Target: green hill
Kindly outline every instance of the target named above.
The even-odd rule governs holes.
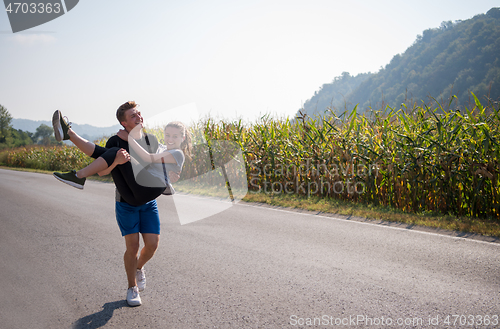
[[[415,102],[429,101],[430,97],[446,102],[453,94],[458,97],[458,106],[469,103],[472,91],[482,102],[488,98],[497,102],[500,98],[500,8],[492,8],[485,14],[478,15],[468,20],[452,22],[443,22],[439,28],[426,29],[404,53],[395,55],[389,63],[377,73],[368,73],[352,76],[345,72],[328,84],[324,84],[318,92],[304,104],[304,109],[307,114],[321,113],[330,108],[339,113],[358,105],[358,110],[363,111],[369,108],[379,108],[387,105],[394,107],[411,100]]]

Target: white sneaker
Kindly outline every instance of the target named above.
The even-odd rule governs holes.
[[[136,274],[136,281],[139,292],[143,291],[145,289],[146,285],[146,281],[145,272],[144,268],[140,268],[142,269],[137,269]]]
[[[136,286],[132,287],[127,290],[127,302],[129,306],[139,306],[142,304],[141,299],[139,293],[138,287]]]

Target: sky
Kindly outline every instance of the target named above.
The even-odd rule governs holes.
[[[59,110],[74,123],[105,127],[117,124],[115,113],[119,105],[132,99],[137,102],[144,117],[148,118],[194,108],[200,118],[207,115],[228,120],[241,119],[251,122],[266,114],[278,117],[292,117],[321,86],[347,71],[352,75],[369,72],[374,73],[389,63],[394,55],[403,53],[425,29],[438,28],[443,21],[466,20],[500,5],[497,0],[423,0],[413,1],[391,0],[333,0],[241,1],[99,0],[81,0],[73,9],[57,19],[24,31],[12,33],[6,11],[0,11],[0,102],[15,119],[50,120],[55,109]]]

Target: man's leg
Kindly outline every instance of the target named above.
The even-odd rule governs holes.
[[[136,286],[136,274],[137,266],[138,262],[137,257],[139,250],[140,244],[139,233],[134,233],[125,236],[126,250],[124,256],[124,263],[127,276],[128,284],[129,288]]]
[[[140,209],[123,202],[116,202],[115,205],[116,218],[121,232],[125,239],[126,249],[124,256],[124,264],[127,276],[128,285],[127,294],[127,303],[131,306],[138,306],[142,304],[139,293],[135,276],[137,269],[137,259],[139,248],[140,237],[139,233],[140,215]]]
[[[144,244],[137,262],[136,275],[136,281],[139,291],[144,290],[146,285],[146,279],[144,266],[154,255],[158,247],[160,238],[160,221],[158,208],[156,200],[153,200],[141,206],[139,230],[141,233],[143,238]]]
[[[136,268],[140,269],[152,258],[156,251],[159,245],[160,235],[156,234],[147,233],[143,234],[142,234],[144,245],[140,253],[139,260],[138,258]]]
[[[153,256],[158,248],[159,242],[159,234],[145,233],[147,234],[143,234],[144,247],[141,250],[139,258],[137,262],[136,277],[136,284],[139,291],[143,291],[146,287],[146,278],[144,266]]]

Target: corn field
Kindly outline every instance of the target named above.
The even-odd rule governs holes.
[[[360,115],[354,110],[338,116],[333,113],[319,117],[300,116],[294,120],[277,120],[265,117],[250,126],[245,126],[241,121],[228,123],[223,121],[205,120],[204,125],[207,139],[235,141],[244,151],[247,167],[248,189],[255,192],[300,194],[307,196],[312,195],[393,207],[408,212],[434,212],[466,216],[500,218],[500,202],[498,177],[500,156],[500,109],[489,105],[485,108],[475,97],[475,106],[470,110],[465,108],[463,112],[443,108],[439,103],[433,108],[426,105],[406,107],[397,110],[389,108]]]
[[[91,163],[93,159],[87,156],[75,147],[48,147],[39,146],[35,147],[24,147],[16,149],[10,151],[7,158],[7,165],[16,167],[37,169],[55,171],[65,171],[82,168]]]
[[[436,102],[434,106],[413,104],[396,109],[389,108],[358,114],[356,108],[337,116],[333,112],[313,118],[305,115],[292,119],[275,119],[265,116],[251,124],[244,124],[241,120],[232,122],[208,118],[200,121],[191,128],[196,143],[212,144],[211,147],[195,147],[191,161],[185,163],[181,180],[206,173],[228,161],[237,151],[232,145],[243,151],[246,172],[229,172],[248,182],[248,191],[275,194],[283,193],[339,199],[354,202],[392,207],[407,212],[432,212],[465,216],[500,219],[499,171],[500,153],[500,108],[493,102],[484,107],[474,95],[475,105],[462,111],[450,109],[452,101],[446,109]],[[93,161],[74,147],[57,148],[29,148],[12,151],[8,157],[8,165],[51,170],[78,169]],[[162,140],[162,131],[158,130],[155,134]],[[220,142],[229,140],[231,144]]]
[[[78,170],[90,164],[94,159],[87,156],[76,147],[62,146],[64,147],[56,146],[49,147],[45,146],[25,146],[27,147],[16,148],[9,151],[7,155],[6,165],[14,167],[27,168],[54,171],[68,171],[74,169]],[[106,141],[105,139],[102,139],[94,142],[104,147]]]

